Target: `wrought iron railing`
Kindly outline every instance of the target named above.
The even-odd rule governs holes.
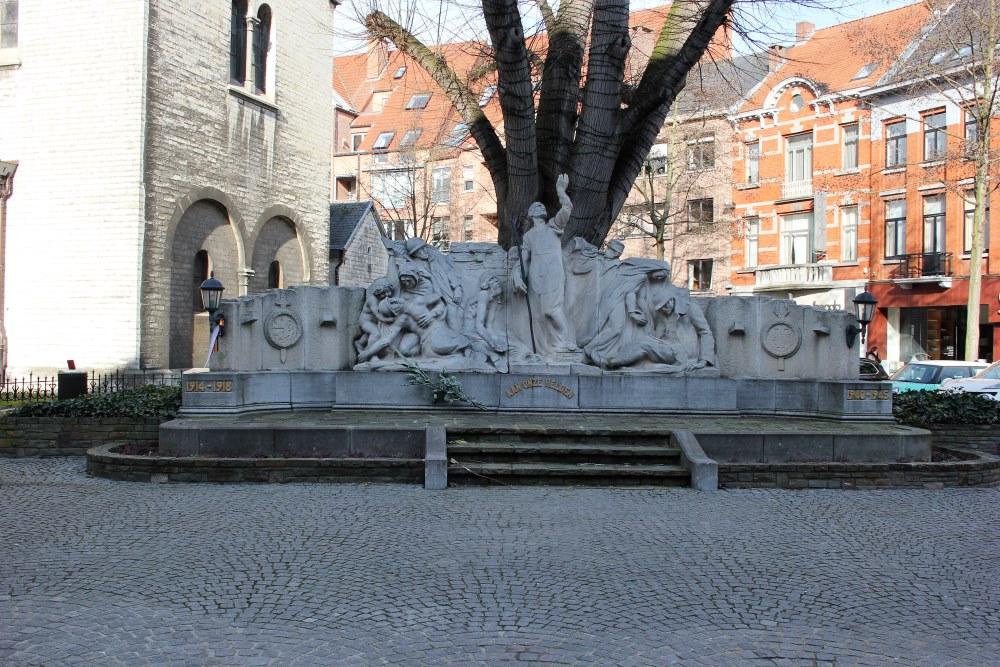
[[[164,372],[147,372],[136,370],[121,370],[119,371],[101,373],[90,371],[87,377],[87,391],[92,394],[104,394],[149,385],[159,385],[180,386],[181,378],[180,373]],[[58,390],[58,376],[37,376],[30,374],[26,377],[7,377],[0,385],[0,401],[13,401],[42,400],[56,397]]]
[[[928,253],[916,253],[903,255],[896,258],[903,261],[898,265],[893,277],[898,278],[913,278],[943,276],[952,276],[952,253],[938,252],[930,252]]]

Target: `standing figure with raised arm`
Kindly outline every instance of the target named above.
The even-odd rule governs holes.
[[[566,192],[569,180],[565,173],[557,177],[556,190],[562,208],[551,219],[547,219],[547,212],[542,202],[535,202],[528,208],[528,215],[534,226],[524,234],[521,246],[521,252],[527,275],[527,282],[518,270],[514,272],[514,287],[529,299],[537,354],[544,356],[580,352],[575,342],[574,330],[564,313],[565,281],[561,237],[572,210],[572,203]]]

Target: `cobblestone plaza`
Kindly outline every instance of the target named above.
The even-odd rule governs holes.
[[[152,485],[86,478],[83,458],[0,460],[0,665],[425,665],[582,664],[609,665],[988,665],[1000,663],[1000,489],[916,491],[722,491],[704,494],[687,489],[466,488],[435,492],[402,485]]]

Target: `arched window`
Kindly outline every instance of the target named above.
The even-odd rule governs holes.
[[[271,11],[268,5],[262,5],[259,10],[257,16],[258,21],[254,28],[253,35],[253,47],[252,56],[253,78],[256,93],[261,94],[266,93],[267,75],[267,60],[270,43],[271,23]]]
[[[246,78],[246,62],[247,4],[246,0],[232,0],[231,7],[231,37],[230,60],[230,75],[233,82],[243,85]]]
[[[193,307],[194,311],[199,312],[203,310],[202,298],[200,289],[202,282],[209,277],[211,270],[211,262],[207,250],[200,250],[195,254],[193,265]]]
[[[276,260],[270,264],[268,272],[268,289],[283,288],[280,263]]]

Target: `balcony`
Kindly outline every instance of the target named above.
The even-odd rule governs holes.
[[[911,288],[913,284],[930,283],[937,283],[944,288],[951,287],[952,269],[952,253],[935,252],[915,253],[898,256],[894,259],[902,260],[891,274],[892,280],[905,289]]]
[[[782,183],[782,199],[800,199],[811,198],[813,195],[813,184],[811,178],[807,180],[795,181],[786,181]]]
[[[833,286],[833,268],[831,264],[814,264],[789,265],[758,269],[754,272],[755,276],[755,291],[828,288]]]

